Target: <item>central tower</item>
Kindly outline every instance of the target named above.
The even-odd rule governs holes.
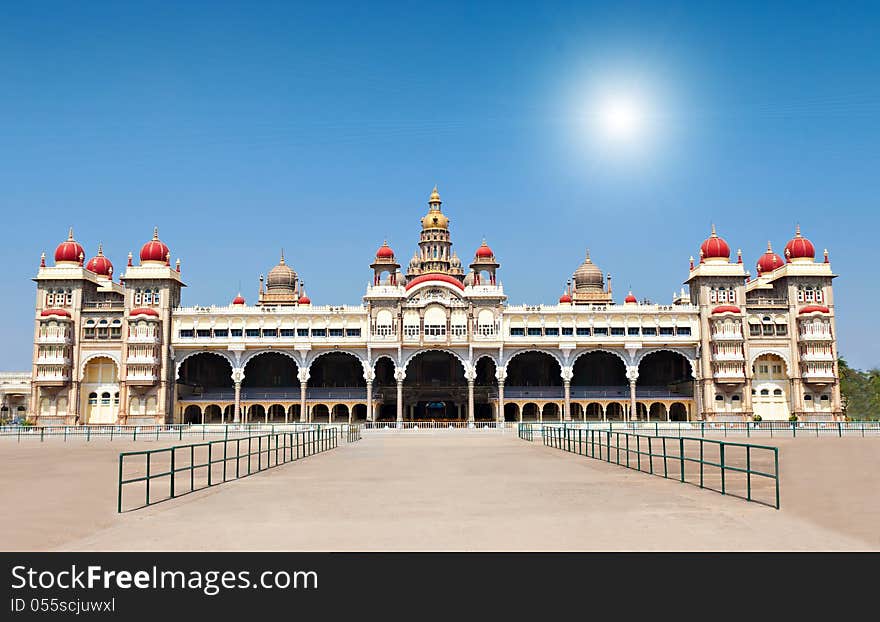
[[[420,235],[419,252],[415,254],[410,262],[407,273],[407,279],[426,273],[444,274],[452,276],[459,280],[463,280],[464,274],[460,259],[451,249],[452,245],[449,229],[449,219],[441,210],[442,202],[436,185],[429,198],[429,212],[421,220],[422,229]]]

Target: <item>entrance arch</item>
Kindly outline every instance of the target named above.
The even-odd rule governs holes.
[[[786,363],[781,356],[771,353],[763,353],[755,359],[752,368],[753,374],[752,385],[753,389],[752,402],[754,414],[759,416],[764,420],[787,420],[790,415],[789,383]]]
[[[202,423],[202,415],[201,408],[197,405],[191,404],[186,407],[184,411],[183,418],[183,422],[187,424],[197,424]]]
[[[638,366],[637,393],[640,389],[650,397],[652,391],[674,395],[679,395],[692,398],[694,393],[694,386],[690,361],[680,353],[667,350],[657,350],[644,355],[640,360]]]
[[[84,397],[84,402],[80,410],[84,414],[82,423],[97,424],[108,424],[116,423],[118,415],[119,399],[119,384],[118,367],[115,361],[109,357],[97,356],[87,360],[83,370],[81,392]]]
[[[411,356],[407,365],[404,386],[404,403],[408,412],[404,413],[404,419],[421,420],[444,420],[464,418],[468,400],[467,385],[464,366],[458,357],[446,351],[426,350]]]

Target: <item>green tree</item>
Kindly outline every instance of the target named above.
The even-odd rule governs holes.
[[[841,393],[843,401],[844,414],[851,419],[858,420],[876,419],[880,418],[880,370],[876,369],[865,371],[858,370],[850,367],[843,358],[838,358],[838,364]]]

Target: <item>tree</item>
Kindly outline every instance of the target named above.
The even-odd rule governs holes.
[[[838,358],[838,365],[844,414],[849,418],[855,420],[875,420],[880,418],[880,369],[875,368],[868,371],[862,371],[850,367],[843,358]]]

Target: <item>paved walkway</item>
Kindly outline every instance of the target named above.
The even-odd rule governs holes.
[[[780,511],[522,441],[509,434],[465,432],[427,434],[367,434],[361,442],[238,481],[135,512],[115,515],[115,458],[122,445],[0,447],[7,469],[0,478],[0,519],[8,527],[0,537],[0,549],[123,550],[815,550],[880,549],[877,530],[880,508],[876,474],[880,471],[880,439],[835,439],[782,441],[783,507]],[[26,456],[54,456],[51,469],[42,467]],[[16,472],[28,464],[43,471]]]

